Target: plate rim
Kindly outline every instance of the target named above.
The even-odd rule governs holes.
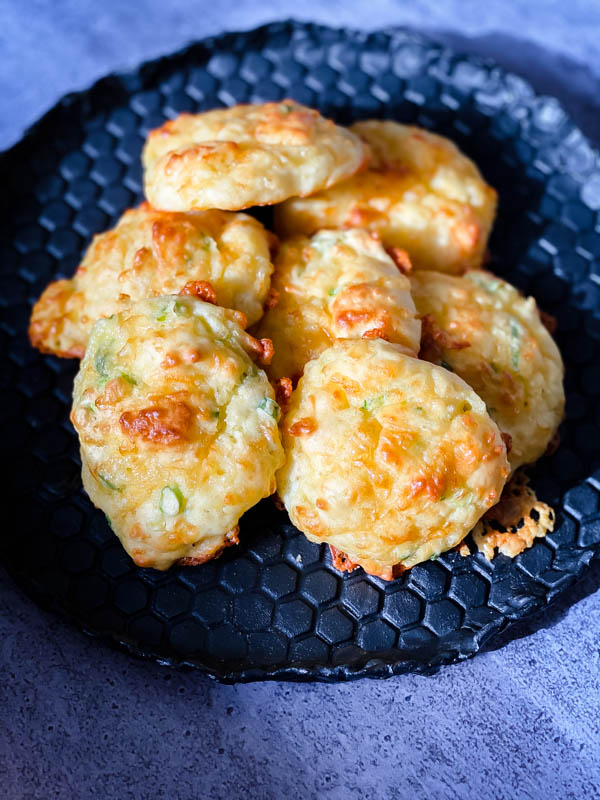
[[[473,657],[496,636],[515,624],[538,616],[554,606],[559,599],[582,579],[592,561],[600,559],[600,548],[595,552],[589,544],[590,558],[571,574],[571,579],[558,589],[549,600],[538,598],[521,613],[517,611],[509,616],[503,613],[501,618],[488,625],[481,636],[475,635],[476,645],[470,652],[438,656],[433,663],[411,659],[392,662],[379,657],[372,658],[359,668],[340,665],[253,667],[230,670],[219,670],[182,657],[160,656],[132,642],[122,635],[93,630],[50,595],[23,584],[19,579],[20,570],[3,559],[0,564],[20,593],[46,612],[51,612],[82,633],[134,658],[173,668],[192,669],[220,683],[228,684],[264,681],[318,682],[331,683],[354,681],[361,678],[384,679],[407,673],[434,675],[441,667],[456,664]],[[130,93],[126,83],[139,75],[186,59],[194,52],[210,53],[211,48],[221,45],[229,38],[248,36],[267,36],[297,30],[321,33],[325,32],[354,37],[386,36],[403,44],[415,43],[481,67],[495,70],[501,78],[514,77],[531,93],[528,103],[550,99],[599,159],[600,151],[581,129],[561,102],[552,95],[538,93],[528,79],[499,65],[493,58],[476,55],[443,44],[431,36],[406,26],[388,26],[367,31],[345,26],[339,27],[288,18],[282,20],[274,20],[252,28],[227,30],[198,39],[191,40],[177,50],[144,60],[136,65],[112,71],[96,79],[88,87],[67,93],[26,128],[18,140],[0,152],[0,170],[48,125],[76,104],[88,102],[90,96],[117,85]]]

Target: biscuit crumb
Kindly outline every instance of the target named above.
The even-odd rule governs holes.
[[[289,405],[289,401],[293,390],[292,380],[288,377],[283,377],[276,381],[274,385],[275,386],[276,400],[284,414],[287,410]]]
[[[257,362],[262,366],[268,365],[271,361],[274,354],[274,347],[271,339],[265,338],[257,339],[253,337],[249,337],[248,345]]]

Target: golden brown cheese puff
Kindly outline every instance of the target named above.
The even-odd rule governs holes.
[[[485,404],[461,378],[438,366],[407,356],[385,340],[340,340],[307,365],[282,423],[286,463],[277,475],[278,492],[293,522],[313,542],[326,542],[371,573],[390,580],[398,567],[407,568],[452,548],[464,538],[484,512],[498,501],[510,470],[503,441],[497,427],[486,411]]]
[[[410,276],[413,295],[419,314],[424,315],[422,357],[451,369],[468,383],[481,397],[502,433],[508,435],[510,464],[513,470],[522,464],[534,462],[545,452],[564,415],[565,398],[563,385],[564,367],[558,347],[542,321],[534,299],[523,297],[515,287],[488,272],[472,271],[462,277],[450,276],[435,272],[423,271]]]
[[[302,196],[333,185],[349,177],[366,164],[369,150],[358,136],[324,118],[316,111],[289,100],[259,105],[242,105],[195,114],[182,114],[150,133],[142,154],[146,196],[155,207],[170,210],[209,209],[240,210],[251,206],[275,204],[295,195]]]
[[[273,280],[274,306],[267,310],[258,327],[259,335],[271,338],[276,352],[267,371],[272,380],[284,376],[296,378],[301,375],[307,361],[316,357],[336,339],[365,338],[384,338],[399,345],[405,352],[416,356],[420,347],[421,324],[417,317],[408,278],[384,250],[379,241],[367,232],[359,229],[344,231],[323,231],[310,238],[299,235],[283,243],[276,258]],[[410,270],[410,263],[404,255],[404,268]]]
[[[267,343],[256,341],[237,324],[239,314],[189,297],[168,296],[138,301],[125,311],[96,323],[76,380],[71,418],[80,438],[83,484],[92,501],[107,514],[113,529],[137,565],[165,570],[175,561],[190,564],[205,562],[237,539],[237,525],[241,514],[275,490],[275,472],[284,460],[277,423],[279,410],[266,374],[251,361]]]
[[[427,269],[450,273],[460,273],[481,265],[496,209],[496,192],[486,184],[476,166],[448,139],[421,129],[389,121],[371,120],[357,123],[350,127],[371,147],[372,158],[369,168],[341,184],[308,197],[290,199],[276,210],[276,230],[280,235],[309,234],[323,228],[363,227],[379,234],[385,247],[398,247],[407,250],[415,269]]]
[[[178,293],[190,281],[207,281],[219,305],[243,311],[251,325],[261,317],[263,304],[269,290],[272,268],[269,246],[271,236],[258,221],[247,215],[217,211],[174,213],[156,211],[145,202],[138,208],[126,211],[114,228],[94,237],[74,278],[51,283],[33,308],[29,333],[33,345],[42,351],[65,357],[82,357],[94,322],[124,309],[129,302],[152,296]]]

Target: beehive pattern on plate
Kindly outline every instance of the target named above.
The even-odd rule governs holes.
[[[250,680],[270,677],[331,680],[429,670],[474,654],[497,630],[545,606],[576,579],[600,550],[600,159],[555,100],[536,96],[527,83],[486,61],[455,54],[402,29],[365,35],[296,23],[280,23],[246,33],[210,39],[132,72],[103,79],[88,91],[67,97],[0,159],[3,204],[0,249],[1,420],[5,465],[9,465],[0,548],[2,560],[19,584],[41,603],[63,612],[85,630],[160,661],[197,666],[223,680]],[[557,338],[566,362],[567,417],[559,450],[536,466],[532,481],[540,496],[559,511],[556,531],[514,560],[449,554],[417,567],[390,584],[358,571],[343,577],[333,569],[327,548],[310,544],[268,500],[244,515],[240,546],[198,568],[176,568],[164,574],[135,567],[81,489],[77,441],[67,417],[76,364],[37,354],[27,343],[26,330],[31,304],[51,278],[71,275],[92,235],[115,223],[123,210],[141,200],[140,150],[147,131],[176,114],[240,102],[276,100],[289,96],[341,121],[385,116],[430,127],[454,139],[477,163],[500,194],[499,216],[491,242],[492,268],[538,299],[541,306],[558,318]]]

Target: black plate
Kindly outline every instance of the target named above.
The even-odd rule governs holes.
[[[3,561],[20,586],[42,604],[57,609],[85,630],[164,663],[193,665],[226,682],[271,678],[334,680],[431,670],[474,654],[494,633],[542,608],[575,581],[600,550],[600,413],[600,235],[597,230],[600,201],[600,159],[554,99],[537,97],[527,83],[486,61],[454,54],[414,34],[397,30],[368,34],[283,22],[249,32],[205,40],[173,56],[144,65],[134,72],[102,79],[88,91],[66,97],[0,159],[5,220],[10,221],[0,243],[2,439],[10,472],[0,547]],[[501,198],[492,244],[492,268],[530,294],[559,319],[558,340],[566,362],[567,416],[558,453],[536,465],[533,483],[540,496],[559,511],[556,531],[514,560],[448,553],[389,584],[358,571],[342,577],[332,567],[327,548],[310,544],[268,500],[244,515],[241,545],[199,568],[177,568],[165,573],[135,567],[81,489],[77,442],[67,417],[76,363],[41,356],[27,345],[26,330],[30,305],[51,278],[71,275],[92,235],[114,224],[124,209],[141,200],[140,150],[146,132],[181,111],[196,111],[239,102],[281,99],[288,95],[343,122],[356,118],[385,116],[429,127],[451,137],[477,162]]]

